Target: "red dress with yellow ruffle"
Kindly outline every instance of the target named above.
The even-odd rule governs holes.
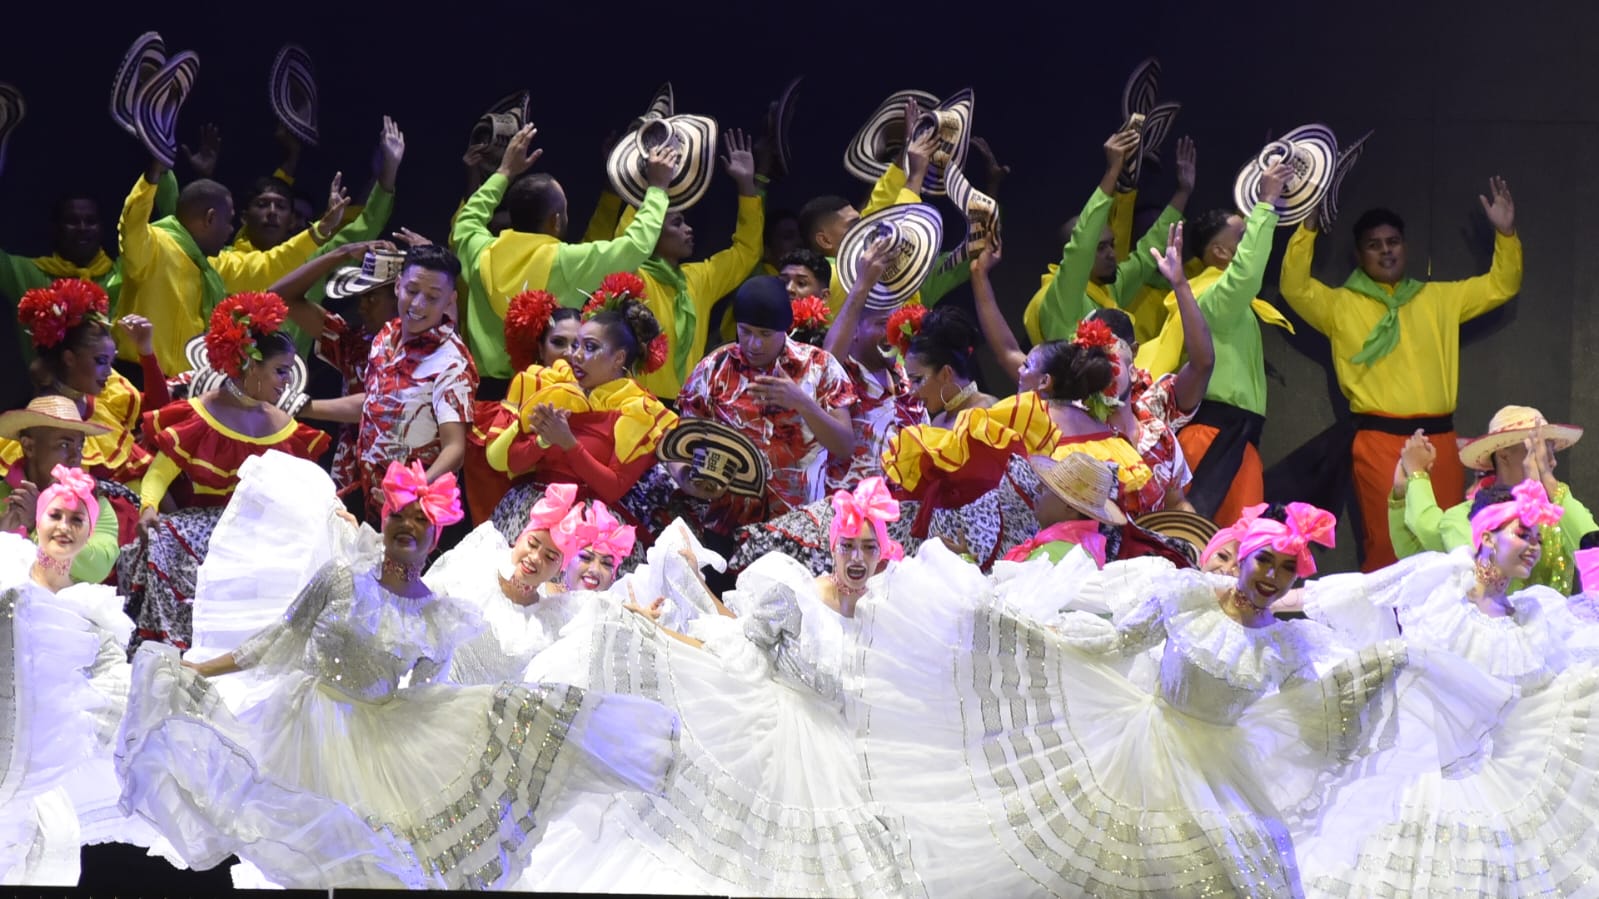
[[[140,421],[142,398],[137,388],[121,374],[113,371],[100,395],[85,397],[85,420],[109,428],[106,434],[87,436],[84,443],[81,467],[98,479],[127,484],[138,482],[151,462],[152,454],[136,440]],[[20,442],[0,438],[0,477],[4,477],[23,456]]]

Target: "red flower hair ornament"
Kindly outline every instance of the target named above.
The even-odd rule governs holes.
[[[46,349],[59,345],[70,330],[90,320],[96,321],[109,328],[110,324],[108,320],[109,298],[103,288],[93,282],[80,279],[57,279],[47,288],[37,288],[26,291],[19,300],[18,320],[29,334],[35,348]]]
[[[531,290],[518,294],[510,300],[505,320],[504,331],[507,349],[514,369],[523,370],[540,359],[540,342],[559,303],[554,295],[544,290]]]
[[[599,286],[593,293],[588,295],[591,299],[582,307],[582,317],[585,321],[589,319],[597,312],[604,309],[620,312],[625,301],[629,299],[644,302],[646,295],[645,283],[639,276],[631,272],[616,272],[604,277]]]
[[[207,361],[213,369],[237,379],[252,362],[263,362],[263,356],[252,333],[269,334],[277,332],[287,317],[287,308],[283,300],[274,293],[246,292],[227,297],[213,311],[205,339]]]
[[[888,343],[895,347],[902,356],[908,353],[909,345],[919,333],[927,310],[922,304],[904,305],[890,315],[886,325],[886,338]]]

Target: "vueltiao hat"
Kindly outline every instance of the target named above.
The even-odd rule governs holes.
[[[1258,201],[1260,180],[1263,173],[1278,161],[1286,161],[1295,172],[1284,187],[1282,196],[1278,202],[1279,227],[1295,227],[1317,209],[1328,191],[1338,159],[1337,141],[1333,133],[1326,125],[1308,124],[1294,129],[1265,147],[1241,169],[1235,181],[1234,198],[1238,208],[1246,217]]]
[[[211,368],[205,345],[205,333],[186,342],[185,355],[191,369],[188,396],[194,399],[209,391],[221,388],[227,379],[226,373]],[[295,354],[289,383],[280,395],[276,404],[282,410],[292,415],[297,411],[297,401],[304,393],[308,378],[308,371],[303,358]]]
[[[651,112],[635,130],[618,141],[607,158],[607,174],[611,185],[618,195],[635,207],[641,206],[649,185],[645,175],[648,153],[655,145],[674,144],[681,153],[677,171],[667,186],[668,211],[681,211],[696,205],[708,189],[714,167],[718,123],[710,117],[691,115],[656,116]]]
[[[656,453],[661,461],[689,464],[693,469],[695,476],[722,484],[729,492],[754,497],[764,496],[766,474],[764,458],[754,443],[744,434],[722,423],[700,418],[682,418],[664,437]]]
[[[909,139],[904,133],[903,110],[906,100],[915,99],[922,107],[921,116],[912,127],[912,136],[936,129],[940,137],[938,148],[934,151],[923,186],[909,186],[923,196],[941,196],[946,194],[946,172],[963,168],[972,131],[974,100],[972,89],[966,88],[941,101],[926,92],[910,90],[896,92],[880,104],[846,149],[845,168],[862,181],[874,182],[902,158]]]
[[[1343,181],[1363,152],[1365,144],[1374,132],[1369,130],[1351,145],[1340,150],[1330,184],[1318,210],[1318,229],[1324,232],[1336,221],[1338,210],[1338,199]]]
[[[108,434],[111,429],[97,423],[83,420],[74,401],[58,394],[35,397],[24,409],[8,411],[0,415],[0,438],[15,440],[26,430],[41,427],[72,431],[89,436]]]
[[[280,49],[273,62],[269,75],[269,97],[274,115],[287,130],[306,145],[316,146],[318,139],[318,95],[314,72],[309,54],[299,45],[287,44]]]
[[[1085,453],[1072,451],[1059,461],[1044,457],[1032,457],[1029,461],[1044,485],[1069,506],[1103,523],[1119,526],[1126,524],[1126,516],[1111,498],[1116,485],[1116,476],[1107,464]]]
[[[1158,59],[1151,57],[1143,61],[1136,67],[1124,86],[1122,101],[1123,128],[1136,130],[1141,134],[1138,151],[1130,155],[1118,177],[1118,189],[1129,191],[1135,188],[1144,162],[1159,163],[1158,154],[1181,107],[1180,102],[1159,102],[1159,83],[1161,68]]]
[[[665,82],[658,88],[652,97],[643,115],[633,120],[628,127],[629,132],[637,130],[648,120],[662,118],[669,118],[675,115],[675,96],[671,82]]]
[[[895,250],[880,282],[873,286],[865,301],[866,309],[879,311],[897,308],[916,292],[932,269],[943,238],[942,219],[937,209],[925,203],[890,206],[859,219],[842,238],[835,268],[842,288],[847,292],[854,287],[858,262],[875,239],[885,235],[893,239]]]
[[[1546,439],[1553,441],[1555,452],[1567,449],[1581,439],[1583,428],[1568,424],[1550,424],[1538,409],[1531,407],[1511,405],[1499,409],[1490,420],[1487,433],[1464,443],[1459,452],[1462,463],[1468,468],[1479,471],[1493,470],[1492,453],[1512,446],[1532,436],[1540,427]]]
[[[792,157],[789,140],[790,127],[794,113],[797,89],[804,76],[799,76],[790,81],[778,99],[771,105],[768,115],[768,127],[775,143],[776,161],[779,175],[787,174],[791,167]]]
[[[135,108],[141,84],[161,68],[167,59],[163,39],[154,31],[141,34],[132,44],[121,61],[114,78],[110,102],[111,117],[125,131],[133,137],[139,137]]]
[[[178,114],[192,90],[199,68],[198,55],[187,51],[167,57],[160,34],[148,31],[134,42],[120,64],[114,80],[111,105],[113,119],[139,139],[151,156],[170,168],[175,162],[177,150],[176,130]]]
[[[395,283],[404,267],[406,256],[405,252],[380,249],[366,251],[361,265],[343,267],[329,276],[325,285],[325,296],[330,299],[341,299],[362,294],[381,286]]]
[[[1193,547],[1196,559],[1220,529],[1215,522],[1197,513],[1184,510],[1161,510],[1147,513],[1134,519],[1137,526],[1160,535],[1185,541]]]
[[[7,143],[11,134],[25,117],[26,105],[20,91],[8,83],[0,83],[0,170],[3,170]]]
[[[526,125],[530,116],[530,93],[524,90],[506,95],[494,103],[476,122],[469,136],[469,147],[482,146],[490,147],[492,151],[482,164],[491,170],[498,166],[511,139],[517,131]]]

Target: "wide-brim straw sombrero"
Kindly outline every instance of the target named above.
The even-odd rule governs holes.
[[[133,109],[138,136],[150,155],[170,168],[175,162],[178,147],[177,122],[182,106],[192,92],[200,63],[197,54],[186,51],[172,56],[140,85]]]
[[[4,166],[6,146],[10,136],[26,115],[26,105],[22,95],[14,86],[7,83],[0,83],[0,170]]]
[[[350,266],[339,269],[329,277],[325,285],[324,292],[327,298],[336,300],[359,295],[396,281],[404,267],[406,256],[405,252],[382,250],[371,250],[366,253],[361,266]]]
[[[913,99],[925,109],[936,107],[939,101],[933,94],[918,90],[901,90],[892,94],[882,102],[848,144],[844,158],[844,168],[853,176],[868,183],[874,183],[902,158],[907,141],[904,123],[904,108],[907,101]]]
[[[1111,498],[1116,484],[1116,475],[1105,463],[1085,453],[1073,452],[1058,461],[1042,456],[1031,457],[1029,461],[1045,487],[1074,509],[1103,523],[1119,526],[1126,524],[1126,516]]]
[[[1464,442],[1459,451],[1462,464],[1471,469],[1479,471],[1493,470],[1492,455],[1497,451],[1511,447],[1533,436],[1541,429],[1544,438],[1553,442],[1555,452],[1565,450],[1579,441],[1583,434],[1583,428],[1574,425],[1549,423],[1538,409],[1524,406],[1506,406],[1497,411],[1491,420],[1487,434]]]
[[[185,344],[185,356],[192,370],[188,396],[196,398],[210,391],[222,388],[227,378],[226,373],[211,368],[205,347],[205,335],[201,334]],[[289,383],[283,390],[275,404],[284,411],[293,414],[296,399],[304,393],[308,378],[307,365],[299,355],[295,354]]]
[[[657,88],[646,108],[644,114],[634,119],[629,126],[629,132],[637,130],[646,122],[655,119],[672,118],[675,114],[675,95],[671,82],[666,82]]]
[[[848,231],[841,242],[835,270],[846,293],[854,288],[858,263],[874,240],[885,236],[892,239],[896,248],[881,279],[871,289],[865,301],[868,310],[891,310],[901,305],[918,290],[932,268],[943,239],[942,218],[937,209],[927,204],[903,204],[888,207],[861,218]]]
[[[83,420],[74,401],[58,394],[35,397],[24,409],[10,410],[0,415],[0,438],[15,440],[25,431],[34,428],[49,428],[71,431],[90,436],[102,435],[110,432],[110,428],[100,424]]]
[[[1135,524],[1144,529],[1168,537],[1182,540],[1193,546],[1196,559],[1220,529],[1216,523],[1198,513],[1181,510],[1162,510],[1144,514],[1135,519]]]
[[[1340,189],[1345,178],[1352,169],[1364,150],[1366,142],[1374,132],[1369,130],[1351,145],[1340,150],[1332,179],[1318,210],[1318,230],[1325,231],[1337,220]]]
[[[641,206],[649,185],[646,178],[646,163],[649,151],[656,145],[673,143],[680,152],[679,167],[666,187],[669,211],[681,211],[691,207],[701,200],[708,189],[714,168],[718,126],[713,118],[694,115],[676,115],[664,118],[651,118],[630,134],[617,142],[607,159],[607,175],[615,192],[633,206]]]
[[[152,31],[140,35],[132,44],[120,62],[114,78],[110,101],[110,110],[113,120],[129,134],[135,137],[139,136],[135,107],[141,85],[167,61],[163,40],[159,34]]]
[[[315,146],[318,140],[318,95],[314,72],[309,54],[299,45],[289,44],[280,49],[273,62],[269,75],[269,98],[274,115],[284,127],[304,144]]]
[[[695,476],[723,484],[729,492],[758,498],[764,494],[766,474],[764,458],[754,443],[744,434],[724,424],[706,419],[682,418],[664,437],[657,451],[658,458],[663,461],[689,464],[694,470]]]
[[[1259,184],[1262,174],[1279,160],[1286,160],[1294,171],[1278,201],[1279,227],[1295,227],[1312,213],[1320,204],[1330,185],[1338,156],[1337,142],[1333,133],[1326,125],[1310,124],[1296,128],[1269,144],[1254,158],[1243,166],[1235,180],[1234,198],[1239,210],[1247,216],[1259,200]]]

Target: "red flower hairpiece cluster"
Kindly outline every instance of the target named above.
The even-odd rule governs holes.
[[[827,329],[831,323],[832,314],[828,303],[815,295],[809,295],[790,301],[793,320],[793,329],[799,331]]]
[[[917,304],[903,306],[890,315],[886,327],[886,341],[896,348],[902,356],[908,353],[910,344],[919,333],[927,310],[925,306]]]
[[[643,367],[644,373],[652,373],[663,367],[668,360],[669,354],[668,342],[664,333],[657,336],[647,345]]]
[[[80,279],[57,279],[47,288],[38,288],[27,290],[19,300],[18,319],[29,335],[35,347],[42,349],[55,347],[65,339],[67,332],[89,320],[95,320],[108,327],[109,297],[98,284]]]
[[[1118,339],[1107,323],[1098,319],[1087,319],[1080,322],[1077,326],[1073,343],[1082,347],[1096,347],[1109,351],[1115,347]]]
[[[232,377],[240,377],[248,363],[263,361],[263,357],[252,333],[270,334],[276,332],[287,318],[287,308],[283,300],[275,293],[245,292],[225,298],[213,311],[205,339],[207,359],[211,367]]]
[[[643,302],[646,296],[646,288],[643,279],[631,272],[618,272],[605,276],[582,309],[582,317],[585,321],[604,308],[619,312],[623,304],[628,299]]]
[[[518,294],[510,300],[505,319],[504,332],[507,348],[513,368],[519,371],[537,362],[540,357],[540,342],[559,304],[554,295],[544,290],[531,290]]]
[[[1078,347],[1099,349],[1106,355],[1111,367],[1111,381],[1100,393],[1104,398],[1091,397],[1086,400],[1091,414],[1101,421],[1108,420],[1110,412],[1119,404],[1116,380],[1122,371],[1115,351],[1119,340],[1107,323],[1098,319],[1089,319],[1079,322],[1072,343]]]

